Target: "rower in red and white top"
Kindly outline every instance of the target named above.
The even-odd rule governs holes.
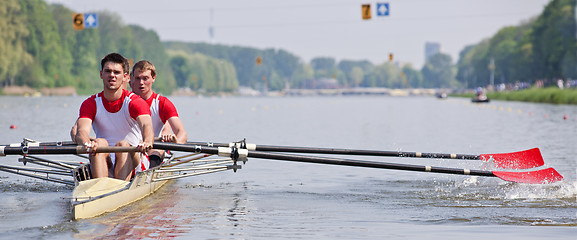
[[[154,131],[155,136],[160,137],[162,142],[186,143],[188,139],[184,126],[173,103],[167,98],[152,91],[152,85],[156,79],[156,70],[153,64],[146,60],[141,60],[134,65],[131,73],[130,84],[131,90],[146,101],[150,108]],[[161,164],[164,155],[164,150],[154,149],[148,152],[149,158],[151,162],[151,167]]]
[[[169,99],[159,94],[152,92],[152,96],[145,100],[150,108],[152,121],[153,125],[153,129],[155,136],[162,137],[161,133],[166,123],[168,120],[174,117],[179,118],[179,116],[175,106]],[[170,125],[166,125],[167,126],[170,128]]]
[[[97,138],[105,138],[111,146],[122,140],[126,140],[133,146],[138,145],[142,139],[142,134],[138,125],[136,118],[141,115],[146,114],[150,115],[150,111],[147,106],[136,94],[123,90],[121,97],[115,101],[110,102],[103,98],[103,92],[91,96],[82,103],[80,110],[79,118],[87,118],[92,120],[93,124],[93,129]]]
[[[86,99],[80,109],[80,113],[75,126],[71,132],[71,136],[77,144],[83,144],[88,148],[92,174],[93,178],[106,177],[112,177],[128,181],[136,168],[143,170],[146,166],[146,161],[141,161],[141,153],[147,153],[152,147],[154,136],[151,117],[149,108],[145,101],[123,88],[129,79],[129,61],[121,55],[116,53],[110,53],[101,60],[101,67],[100,76],[103,82],[103,91]],[[138,152],[123,152],[114,154],[114,158],[108,153],[97,153],[98,146],[112,146],[138,146]],[[91,128],[96,132],[96,139],[90,139]]]

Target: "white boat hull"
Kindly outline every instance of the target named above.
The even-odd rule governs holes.
[[[91,218],[105,213],[114,211],[120,208],[143,198],[156,191],[165,184],[168,180],[152,181],[155,170],[150,170],[144,172],[138,173],[131,182],[110,178],[97,178],[79,182],[73,192],[72,201],[72,207],[73,219],[80,219]]]

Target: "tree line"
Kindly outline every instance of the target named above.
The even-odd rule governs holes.
[[[487,85],[490,74],[489,63],[494,62],[494,78],[496,83],[512,83],[516,81],[536,81],[540,79],[569,78],[577,76],[576,61],[574,0],[555,0],[549,3],[541,15],[518,26],[503,28],[494,36],[475,45],[466,47],[461,53],[457,65],[453,64],[450,56],[440,53],[429,58],[420,70],[408,64],[401,65],[393,60],[375,64],[368,61],[337,60],[329,57],[318,57],[304,63],[298,56],[281,49],[264,49],[203,43],[179,42],[162,42],[156,32],[136,25],[125,25],[117,14],[109,12],[99,12],[99,26],[93,29],[73,30],[72,25],[73,11],[60,4],[48,4],[41,0],[0,0],[0,86],[28,86],[33,88],[74,86],[80,94],[93,93],[101,88],[101,81],[98,75],[99,59],[111,52],[118,52],[135,62],[142,59],[150,60],[157,67],[158,73],[155,90],[167,94],[178,88],[185,88],[205,92],[233,92],[241,86],[262,90],[281,90],[287,88],[314,88],[318,79],[330,79],[331,87],[441,88],[473,87]]]
[[[552,0],[544,9],[540,15],[516,26],[511,26],[503,28],[490,38],[462,50],[457,65],[457,79],[462,85],[472,87],[489,85],[492,78],[494,84],[504,84],[512,86],[521,83],[535,84],[537,82],[541,82],[547,85],[555,84],[557,79],[577,79],[577,52],[575,6],[577,0]]]

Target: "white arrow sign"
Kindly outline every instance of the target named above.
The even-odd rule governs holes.
[[[377,16],[389,16],[389,3],[377,3]]]
[[[98,26],[98,18],[96,13],[88,13],[84,14],[85,18],[84,20],[85,24],[85,28],[94,28]]]

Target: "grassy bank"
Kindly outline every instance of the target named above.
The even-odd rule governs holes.
[[[577,89],[560,89],[556,87],[552,87],[548,88],[534,88],[516,91],[497,92],[493,92],[487,93],[487,98],[494,100],[519,101],[526,102],[551,103],[556,104],[577,104]],[[471,93],[472,94],[460,94],[454,96],[471,98],[475,95]]]

